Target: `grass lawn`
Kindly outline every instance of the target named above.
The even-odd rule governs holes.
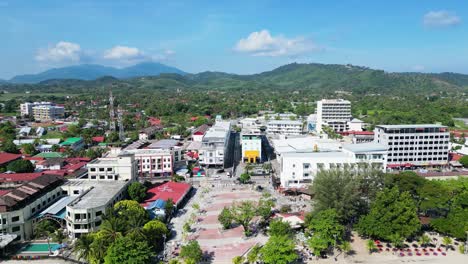
[[[63,138],[63,133],[62,133],[58,131],[47,131],[47,134],[46,134],[42,136],[41,135],[41,139],[59,138]]]

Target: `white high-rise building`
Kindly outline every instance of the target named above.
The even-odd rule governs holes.
[[[267,124],[267,133],[271,135],[301,135],[303,130],[303,124],[301,121],[297,120],[270,120]]]
[[[348,122],[352,120],[351,109],[351,105],[350,101],[345,100],[341,99],[323,99],[317,102],[317,122],[316,129],[318,133],[322,132],[324,126],[328,126],[337,132],[343,132],[348,130],[349,126]]]
[[[25,116],[28,115],[32,116],[33,114],[33,107],[40,106],[50,106],[54,105],[53,103],[49,102],[25,102],[27,103],[20,104],[20,110],[21,116]]]
[[[375,127],[374,134],[374,141],[386,146],[388,150],[388,167],[392,168],[401,167],[426,166],[433,165],[445,165],[448,161],[449,139],[450,135],[447,127],[433,124],[425,124],[421,125],[380,125]]]

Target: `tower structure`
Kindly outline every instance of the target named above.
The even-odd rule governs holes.
[[[123,120],[122,116],[123,116],[122,110],[120,107],[118,110],[118,118],[119,134],[119,138],[122,143],[125,139],[124,129],[123,124]]]
[[[111,131],[115,131],[116,129],[115,119],[114,102],[114,97],[112,93],[112,90],[110,90],[109,97],[109,114],[110,118],[109,127]]]

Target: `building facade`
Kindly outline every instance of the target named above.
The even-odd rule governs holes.
[[[349,130],[349,126],[348,122],[352,120],[351,109],[351,105],[350,101],[339,99],[323,99],[317,102],[317,126],[316,128],[319,133],[323,132],[323,127],[328,126],[336,132],[343,132]]]
[[[155,149],[135,149],[122,152],[125,153],[134,154],[137,165],[137,175],[140,177],[155,177],[172,176],[174,169],[174,156],[172,152],[167,150]]]
[[[32,180],[22,184],[18,187],[7,191],[3,191],[0,197],[0,228],[3,234],[4,233],[16,234],[21,241],[31,239],[33,234],[33,221],[36,215],[42,210],[46,208],[57,200],[62,196],[62,191],[60,186],[64,180],[57,176],[49,175],[42,175]]]
[[[25,102],[27,103],[20,104],[20,112],[21,116],[33,116],[33,107],[38,106],[51,106],[54,104],[50,102]]]
[[[112,181],[116,180],[125,181],[133,181],[137,174],[137,162],[135,158],[134,154],[122,153],[123,154],[111,155],[101,158],[96,159],[92,161],[87,164],[88,172],[88,179],[92,180],[103,181]]]
[[[387,152],[385,146],[373,143],[365,143],[361,144],[352,144],[343,146],[342,151],[328,151],[324,152],[316,151],[296,151],[284,153],[279,157],[280,177],[281,187],[286,189],[291,188],[306,188],[308,184],[312,183],[313,179],[320,170],[341,169],[359,169],[362,164],[366,164],[366,167],[372,167],[376,169],[384,171],[386,166],[386,158]]]
[[[267,133],[271,135],[301,135],[302,133],[303,128],[303,124],[301,121],[295,120],[272,120],[267,123]]]
[[[202,140],[202,145],[199,151],[199,161],[200,165],[205,166],[209,166],[224,167],[226,156],[227,155],[230,136],[230,130],[231,126],[230,122],[221,121],[217,121],[205,134]]]
[[[374,142],[385,145],[388,150],[388,157],[387,163],[390,168],[405,167],[414,167],[438,165],[446,165],[450,159],[448,154],[449,148],[450,135],[447,127],[439,125],[427,124],[421,125],[384,125],[376,126],[374,133]]]
[[[64,107],[60,106],[48,105],[38,105],[40,106],[36,106],[32,107],[32,111],[34,119],[40,121],[45,121],[59,119],[64,117],[64,113],[65,113]]]
[[[260,133],[252,131],[245,131],[241,133],[241,137],[240,142],[242,150],[242,160],[243,162],[254,163],[261,163],[262,161],[262,136]]]

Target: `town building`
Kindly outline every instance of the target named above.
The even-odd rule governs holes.
[[[372,131],[345,131],[347,132],[342,132],[341,135],[349,137],[350,141],[354,144],[357,144],[370,142],[374,141],[374,132]]]
[[[175,162],[179,162],[183,160],[184,158],[183,153],[183,149],[178,140],[172,139],[162,139],[164,140],[159,140],[152,143],[145,148],[150,149],[165,151],[170,152],[173,157],[172,156],[172,161]]]
[[[346,100],[340,99],[323,99],[317,102],[317,125],[316,129],[318,133],[322,133],[325,126],[329,127],[336,132],[343,132],[349,130],[349,126],[348,122],[352,120],[351,109],[351,102]]]
[[[22,158],[22,155],[20,154],[15,154],[4,152],[0,152],[0,170],[4,170],[5,171],[8,164],[13,161],[18,160]]]
[[[192,134],[192,140],[198,142],[202,142],[202,140],[205,134],[208,130],[210,128],[207,124],[203,124],[196,129],[194,131]]]
[[[62,147],[68,147],[73,150],[76,151],[81,150],[85,145],[85,144],[84,140],[80,137],[70,137],[72,138],[68,138],[63,142],[59,144]]]
[[[256,131],[243,130],[240,137],[240,141],[242,152],[242,161],[250,163],[262,163],[262,141],[263,135]]]
[[[21,116],[33,116],[33,107],[38,106],[51,106],[54,104],[50,102],[28,102],[20,104],[20,112]]]
[[[104,157],[96,159],[92,161],[87,164],[88,172],[87,178],[91,180],[104,181],[112,181],[116,180],[125,181],[133,181],[137,174],[137,162],[135,158],[134,154],[126,153],[119,153],[120,150],[113,149],[110,154]]]
[[[126,150],[121,153],[134,154],[137,165],[137,172],[139,177],[150,178],[157,177],[172,176],[174,169],[174,157],[173,153],[169,150],[159,149],[135,149],[131,150]]]
[[[311,149],[304,151],[295,151],[282,153],[279,159],[279,169],[281,187],[286,189],[291,188],[304,188],[313,181],[314,178],[320,170],[339,169],[359,169],[360,164],[367,164],[376,169],[384,171],[386,167],[386,158],[387,152],[385,146],[374,143],[364,143],[362,144],[352,144],[344,145],[341,151],[319,151]]]
[[[230,122],[222,121],[217,121],[205,134],[202,140],[202,145],[199,151],[199,161],[200,165],[205,166],[209,166],[224,167],[228,150],[229,141],[231,132],[230,133],[231,126]]]
[[[297,120],[269,120],[267,124],[267,133],[271,135],[298,135],[302,134],[303,127],[303,123],[301,121]]]
[[[383,145],[388,149],[387,163],[389,168],[417,167],[424,166],[437,166],[446,165],[449,160],[449,141],[450,135],[447,126],[431,124],[423,124],[419,125],[379,125],[375,127],[374,133],[374,141]]]
[[[68,235],[72,238],[77,238],[84,234],[92,232],[97,230],[101,224],[106,211],[116,203],[125,197],[125,192],[130,182],[117,180],[104,182],[100,181],[81,179],[75,179],[69,181],[62,186],[63,193],[70,197],[69,203],[65,204],[66,208],[65,220]]]
[[[36,216],[42,209],[46,208],[57,200],[62,196],[62,191],[61,186],[63,182],[63,179],[59,177],[51,175],[41,175],[12,189],[0,190],[0,228],[3,233],[15,234],[21,241],[31,239],[33,234],[33,222]]]
[[[37,106],[34,106],[32,109],[33,116],[35,120],[40,121],[56,120],[64,117],[65,110],[64,107],[60,106],[50,105],[41,105]]]

